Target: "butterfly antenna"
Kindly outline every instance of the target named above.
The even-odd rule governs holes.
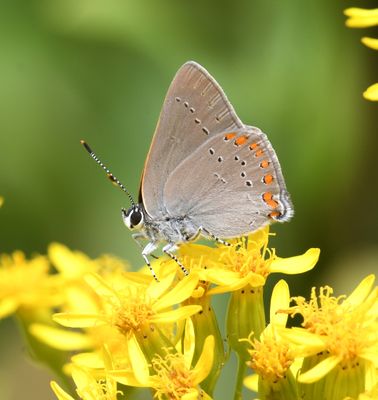
[[[86,150],[90,155],[96,162],[106,173],[111,182],[116,185],[127,194],[129,198],[132,205],[132,206],[136,205],[131,195],[126,188],[110,171],[101,161],[92,150],[89,146],[84,140],[80,140],[80,142],[84,147]]]

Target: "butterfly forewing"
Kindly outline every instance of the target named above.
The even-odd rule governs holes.
[[[243,128],[243,125],[220,87],[217,83],[205,69],[195,62],[187,62],[178,71],[168,90],[146,162],[141,184],[141,195],[144,206],[149,215],[155,219],[166,215],[166,211],[163,196],[163,192],[166,181],[174,169],[201,146],[205,142],[220,132],[228,132]]]
[[[287,221],[292,215],[292,206],[287,192],[279,163],[275,153],[267,138],[258,128],[245,127],[241,129],[219,133],[210,138],[194,152],[179,164],[169,177],[164,188],[164,203],[170,215],[179,218],[183,216],[190,217],[195,226],[202,227],[214,235],[223,238],[230,238],[251,232],[275,220]]]

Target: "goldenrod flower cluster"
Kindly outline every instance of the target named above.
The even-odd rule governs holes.
[[[294,297],[291,304],[288,285],[283,279],[275,286],[270,302],[269,324],[264,311],[265,284],[272,273],[296,274],[311,270],[319,258],[319,249],[311,249],[299,256],[281,259],[268,245],[269,229],[265,228],[247,237],[232,241],[232,246],[209,247],[197,244],[182,245],[179,254],[180,261],[190,270],[189,276],[184,276],[173,260],[164,258],[154,261],[153,267],[160,280],[155,281],[146,267],[137,272],[130,272],[126,263],[107,254],[93,260],[80,252],[75,252],[60,244],[50,244],[47,256],[36,256],[29,260],[20,252],[0,257],[0,317],[16,314],[21,320],[34,355],[53,369],[58,378],[50,386],[58,399],[110,400],[134,398],[136,388],[145,388],[146,398],[167,399],[214,399],[214,391],[229,352],[233,351],[238,355],[239,368],[236,374],[235,399],[241,399],[246,387],[257,392],[260,399],[356,399],[360,396],[373,396],[377,383],[377,293],[372,275],[365,278],[350,296],[333,297],[332,289],[328,287],[313,290],[309,299]],[[226,332],[221,332],[212,304],[213,297],[229,294]],[[286,328],[288,316],[300,315],[303,321],[300,327]]]
[[[374,9],[365,9],[354,7],[345,10],[344,13],[348,17],[346,21],[346,26],[352,28],[364,28],[373,27],[378,25],[378,8]],[[375,83],[367,88],[363,95],[367,100],[378,101],[378,83]],[[363,37],[361,40],[364,45],[374,50],[378,50],[378,39],[369,37]]]

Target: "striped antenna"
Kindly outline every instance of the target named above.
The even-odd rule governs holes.
[[[92,150],[89,146],[84,140],[80,140],[80,142],[84,147],[86,150],[90,155],[96,162],[106,173],[111,182],[121,188],[128,196],[133,207],[134,205],[135,207],[135,203],[131,195],[126,188],[110,171],[101,161]]]

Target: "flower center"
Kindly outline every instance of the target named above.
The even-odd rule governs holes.
[[[152,366],[158,377],[158,385],[156,388],[156,395],[159,400],[161,399],[180,400],[193,386],[193,381],[192,372],[186,368],[183,356],[177,353],[173,354],[168,354],[163,358],[157,355],[152,361]]]
[[[301,314],[303,318],[302,326],[309,331],[318,335],[325,341],[328,352],[341,358],[346,364],[355,362],[356,358],[363,352],[363,349],[371,345],[371,340],[375,335],[371,328],[368,327],[366,323],[367,316],[363,309],[355,308],[348,303],[344,302],[345,296],[334,297],[332,288],[326,286],[320,288],[318,297],[315,288],[312,289],[310,302],[306,302],[304,298],[300,297],[294,298],[296,305],[292,309],[291,315]]]
[[[125,295],[125,299],[121,302],[121,306],[116,310],[113,323],[123,334],[127,334],[138,330],[155,314],[150,305],[146,300],[145,296],[137,296],[133,298]]]
[[[253,347],[249,352],[252,359],[248,363],[249,366],[257,372],[260,376],[273,381],[284,378],[287,371],[293,362],[294,358],[288,344],[279,341],[274,337],[265,336],[261,341],[255,340],[251,343]]]
[[[225,248],[223,253],[220,256],[220,260],[228,266],[232,270],[239,273],[244,276],[251,272],[260,275],[265,278],[270,274],[270,265],[275,255],[273,250],[268,249],[266,246],[260,247],[254,243],[247,243],[248,238],[242,237],[234,246]]]

